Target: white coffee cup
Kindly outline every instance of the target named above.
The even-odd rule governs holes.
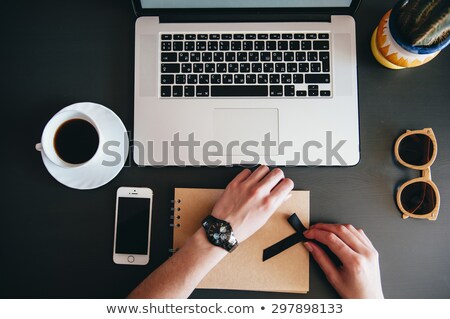
[[[65,110],[54,115],[46,125],[43,132],[40,143],[36,144],[36,150],[43,152],[48,159],[56,165],[65,168],[69,168],[80,167],[93,162],[101,162],[101,146],[103,143],[103,138],[101,133],[95,120],[91,118],[88,114],[75,110]],[[99,140],[99,147],[93,157],[86,162],[78,164],[69,163],[63,160],[58,154],[55,148],[54,142],[56,133],[61,126],[68,121],[78,119],[87,121],[96,129]]]

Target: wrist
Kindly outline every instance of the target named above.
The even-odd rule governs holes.
[[[206,258],[211,258],[218,262],[228,254],[228,252],[222,248],[212,245],[208,240],[204,229],[199,228],[189,240],[186,245],[187,246],[195,250],[200,253],[200,255]]]

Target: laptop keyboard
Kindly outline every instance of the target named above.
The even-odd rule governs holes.
[[[309,33],[226,33],[222,34],[214,33],[161,34],[160,59],[160,98],[258,97],[327,98],[332,96],[330,65],[330,38],[329,33]]]

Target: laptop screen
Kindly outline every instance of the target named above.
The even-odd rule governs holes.
[[[312,8],[341,7],[343,8],[350,7],[352,0],[280,0],[276,1],[270,0],[249,0],[245,1],[239,0],[140,0],[141,2],[142,9],[164,9],[187,8]]]

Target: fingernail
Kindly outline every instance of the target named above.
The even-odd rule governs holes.
[[[308,250],[311,254],[313,250],[313,248],[308,242],[304,242],[303,244],[304,246],[307,250],[307,252]]]

